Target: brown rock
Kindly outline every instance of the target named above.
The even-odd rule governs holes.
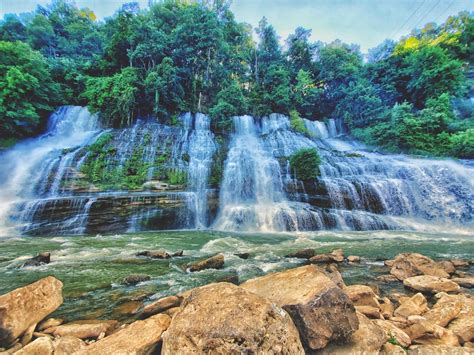
[[[359,256],[355,256],[351,255],[347,257],[348,262],[353,263],[359,263],[361,259],[360,258]]]
[[[271,274],[247,281],[240,286],[267,299],[285,309],[291,316],[300,333],[301,340],[306,347],[312,349],[322,349],[330,340],[345,340],[357,329],[358,324],[354,306],[344,291],[339,288],[317,267],[313,265],[309,265]]]
[[[327,254],[319,254],[310,258],[309,261],[314,264],[319,264],[330,263],[334,262],[334,261],[333,257]]]
[[[82,340],[78,338],[71,336],[65,336],[56,339],[53,343],[54,347],[54,355],[67,355],[72,354],[76,352],[85,348],[87,344]]]
[[[407,347],[411,344],[411,340],[409,335],[402,330],[397,327],[390,322],[385,320],[374,320],[373,322],[379,326],[384,330],[386,334],[388,339],[393,338],[397,341],[397,343],[403,347]]]
[[[142,305],[142,303],[137,301],[129,301],[124,303],[123,303],[116,307],[113,312],[113,316],[130,315],[135,314],[138,312]]]
[[[474,300],[472,296],[462,295],[455,295],[439,294],[440,302],[442,298],[449,299],[454,299],[462,303],[462,308],[456,319],[452,320],[448,325],[448,329],[452,331],[457,335],[460,342],[461,343],[472,341],[474,338]]]
[[[25,331],[21,337],[20,342],[23,346],[24,346],[30,342],[32,340],[34,331],[36,327],[36,324],[33,324],[32,326]]]
[[[327,277],[336,284],[339,288],[344,289],[346,286],[343,280],[342,276],[339,271],[336,264],[327,264],[329,265],[321,266],[321,269]]]
[[[163,345],[161,355],[198,353],[225,354],[252,353],[265,354],[270,353],[293,354],[303,354],[303,348],[299,339],[297,330],[288,314],[276,305],[256,294],[229,283],[216,283],[193,289],[183,301],[181,309],[175,316],[169,328],[163,335]]]
[[[180,309],[180,307],[175,307],[168,309],[165,311],[164,310],[164,314],[166,314],[172,318],[175,316]]]
[[[432,323],[442,327],[446,327],[449,323],[449,322],[457,317],[461,311],[463,307],[462,302],[454,298],[446,297],[439,299],[437,303],[427,312],[424,315],[425,318]]]
[[[168,327],[171,320],[169,316],[163,314],[159,314],[151,317],[145,320],[139,320],[103,339],[96,342],[77,352],[76,355],[94,355],[98,354],[105,355],[125,354],[129,355],[148,354],[152,353],[156,348],[161,339],[163,333]]]
[[[359,321],[359,329],[344,343],[331,343],[319,352],[322,354],[340,355],[355,354],[377,354],[388,339],[387,335],[383,329],[363,315],[359,313],[357,314]]]
[[[420,315],[424,313],[428,310],[427,301],[425,297],[421,293],[417,293],[412,297],[403,302],[395,311],[394,314],[396,316],[407,318],[412,315]]]
[[[457,336],[453,332],[449,330],[433,324],[434,331],[426,334],[423,336],[416,339],[412,341],[417,344],[428,345],[441,345],[456,346],[460,346]]]
[[[397,345],[392,344],[388,342],[382,347],[380,354],[383,355],[405,355],[406,353],[406,351],[401,347]]]
[[[33,325],[36,324],[60,306],[63,302],[62,293],[62,282],[53,277],[49,276],[27,286],[19,288],[1,296],[0,297],[0,346],[6,346],[11,343]]]
[[[314,256],[315,256],[315,250],[313,249],[302,249],[292,253],[288,254],[287,257],[292,257],[296,258],[309,259]]]
[[[408,355],[468,355],[473,353],[466,349],[459,347],[448,346],[442,345],[415,345],[410,347],[408,351]]]
[[[221,254],[219,254],[204,260],[199,261],[192,263],[188,266],[189,271],[193,272],[198,271],[200,271],[206,269],[219,269],[223,267],[224,265],[224,256]]]
[[[148,317],[155,314],[161,313],[169,309],[174,307],[178,307],[181,303],[182,302],[182,298],[175,296],[169,296],[160,299],[152,303],[145,306],[142,312],[142,313],[144,317]]]
[[[343,262],[344,260],[344,254],[343,249],[335,249],[337,250],[333,250],[330,254],[335,262]]]
[[[405,286],[418,291],[425,292],[433,293],[442,292],[457,292],[461,289],[458,284],[448,279],[434,276],[423,275],[407,278],[403,282]]]
[[[379,299],[380,309],[382,314],[385,319],[387,319],[393,316],[394,308],[392,303],[388,297],[383,297],[385,298]]]
[[[39,323],[36,329],[39,331],[42,331],[48,328],[57,326],[61,325],[64,321],[63,319],[57,318],[49,318]]]
[[[410,277],[421,275],[428,275],[449,278],[449,274],[430,258],[416,253],[403,253],[398,255],[394,260],[386,264],[390,265],[391,267],[390,273],[402,281]]]
[[[468,267],[469,265],[469,261],[460,259],[450,259],[451,263],[457,268],[459,267],[463,268],[464,267]]]
[[[44,337],[48,337],[52,339],[55,338],[50,334],[48,334],[40,332],[34,332],[33,335],[35,338]]]
[[[437,262],[437,265],[449,274],[453,274],[456,270],[455,267],[451,261],[445,260],[443,261],[441,261]]]
[[[70,323],[47,329],[44,332],[48,334],[52,334],[56,336],[72,336],[81,339],[85,339],[96,338],[103,332],[107,334],[111,332],[115,327],[116,323],[104,322],[100,322],[86,323]]]
[[[466,277],[462,278],[454,278],[450,280],[456,283],[462,287],[469,288],[473,288],[474,286],[474,277]]]
[[[136,254],[136,256],[143,256],[155,259],[166,259],[171,258],[171,255],[164,251],[161,250],[157,251],[143,251]],[[175,255],[178,256],[182,256],[182,252],[181,255]]]
[[[356,305],[355,307],[357,312],[361,313],[362,314],[371,319],[383,319],[383,317],[380,311],[380,309],[372,306],[365,306],[367,305],[358,306]]]
[[[19,350],[19,351],[15,352],[15,355],[52,355],[54,351],[53,343],[51,339],[46,337],[42,337],[35,340]]]
[[[45,252],[39,254],[32,258],[28,259],[23,263],[22,267],[39,266],[50,263],[50,254],[49,252]]]
[[[399,281],[398,278],[393,275],[381,275],[375,278],[378,279],[376,280],[383,282],[397,282]]]
[[[150,280],[152,278],[148,275],[138,274],[133,274],[128,276],[123,279],[123,283],[127,285],[134,285],[139,283],[142,282]]]
[[[362,285],[350,285],[352,286],[347,286],[344,290],[351,300],[356,306],[370,306],[374,307],[379,308],[379,303],[375,294],[373,290],[370,286]]]
[[[411,341],[415,341],[414,340],[422,337],[428,334],[433,334],[435,331],[435,325],[425,320],[422,320],[415,323],[404,329],[404,332],[410,337]]]

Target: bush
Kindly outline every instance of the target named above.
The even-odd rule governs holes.
[[[319,166],[321,162],[320,157],[316,149],[312,148],[308,148],[306,149],[302,149],[293,154],[290,158],[290,166],[293,174],[296,178],[304,181],[311,180],[317,178],[320,174]]]
[[[303,134],[307,136],[311,136],[311,134],[307,129],[304,124],[304,123],[303,119],[299,116],[299,114],[296,110],[292,110],[289,114],[290,114],[290,124],[293,131]]]

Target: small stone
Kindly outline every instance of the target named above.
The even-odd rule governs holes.
[[[123,283],[127,285],[135,285],[141,282],[147,281],[151,279],[152,278],[148,275],[138,274],[133,274],[128,276],[123,279]]]
[[[245,260],[249,258],[250,256],[250,254],[248,253],[235,253],[234,255],[240,258]]]
[[[309,248],[307,249],[302,249],[290,254],[286,255],[286,257],[300,258],[305,259],[309,259],[314,256],[315,256],[315,250],[313,249],[309,249]]]
[[[398,344],[404,347],[409,347],[407,346],[411,345],[411,340],[408,334],[394,325],[392,322],[385,320],[374,320],[373,322],[382,328],[385,332],[388,338],[394,338]]]
[[[450,259],[451,262],[456,268],[461,267],[459,268],[468,267],[469,265],[469,261],[460,259]]]
[[[393,316],[394,308],[392,303],[388,297],[383,297],[385,298],[379,299],[380,309],[382,314],[385,319],[387,319]]]
[[[192,272],[201,271],[205,269],[219,269],[223,267],[224,265],[224,256],[221,254],[219,254],[214,256],[207,259],[195,262],[190,264],[188,268],[189,271]]]
[[[399,281],[398,278],[393,275],[381,275],[375,278],[378,279],[376,280],[383,282],[388,282],[386,283],[393,282],[397,282]]]
[[[359,256],[354,256],[352,255],[347,257],[348,262],[353,263],[359,263],[360,261],[361,260]]]
[[[334,258],[326,254],[319,254],[310,258],[309,261],[314,264],[325,263],[330,263],[334,262]]]
[[[176,252],[171,255],[173,257],[181,257],[185,255],[183,255],[184,251],[182,250],[180,250]]]
[[[439,266],[449,274],[451,274],[455,272],[456,271],[455,267],[451,261],[445,260],[443,261],[441,261],[437,262],[438,267]]]
[[[406,351],[401,347],[397,345],[386,342],[383,346],[380,353],[382,355],[405,355],[406,353]]]

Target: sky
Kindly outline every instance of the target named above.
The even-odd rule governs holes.
[[[274,27],[283,41],[297,26],[312,29],[312,35],[311,40],[316,41],[330,42],[338,38],[347,43],[355,43],[360,45],[363,52],[381,43],[386,38],[397,39],[410,32],[412,28],[421,27],[428,22],[442,23],[450,15],[456,14],[463,10],[474,11],[474,0],[469,0],[233,0],[231,8],[235,14],[238,21],[249,23],[256,28],[260,19],[265,16]],[[123,4],[131,0],[75,0],[76,4],[80,7],[90,7],[100,19],[111,15]],[[6,13],[15,13],[28,12],[34,10],[37,4],[46,5],[50,0],[0,0],[0,18]],[[137,0],[142,8],[146,8],[149,0]]]

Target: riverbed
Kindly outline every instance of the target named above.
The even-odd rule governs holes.
[[[293,267],[304,264],[305,260],[285,257],[289,253],[305,248],[315,248],[317,253],[323,253],[338,248],[343,248],[345,255],[357,255],[363,257],[359,265],[340,265],[341,273],[347,284],[375,282],[377,276],[389,271],[383,265],[383,260],[404,252],[417,252],[436,259],[453,258],[474,259],[474,240],[471,235],[462,234],[391,231],[355,232],[325,231],[302,234],[281,233],[277,234],[242,234],[208,231],[165,231],[126,234],[52,237],[20,237],[2,238],[0,260],[0,295],[49,275],[53,275],[63,281],[65,302],[54,314],[67,320],[107,318],[124,319],[133,317],[128,312],[140,301],[148,302],[161,297],[178,293],[197,286],[237,276],[240,282],[256,276]],[[190,273],[186,271],[186,264],[219,253],[225,255],[225,265],[223,269]],[[184,256],[162,260],[137,257],[136,253],[145,250],[165,250],[169,252],[183,251]],[[41,252],[51,252],[51,263],[37,267],[21,267],[24,260]],[[145,274],[151,276],[150,280],[134,286],[127,286],[122,283],[123,279],[130,274]],[[237,253],[250,253],[247,259],[240,258]],[[396,287],[403,287],[398,282]]]

